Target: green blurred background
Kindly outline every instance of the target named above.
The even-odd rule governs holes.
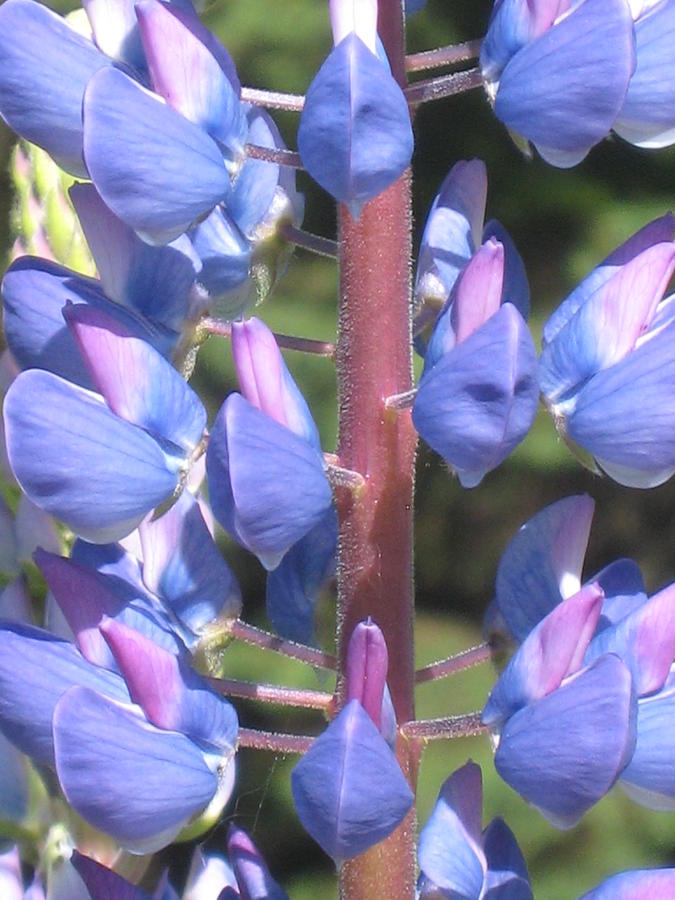
[[[418,454],[416,532],[417,659],[422,664],[480,642],[481,617],[492,595],[496,566],[506,543],[519,526],[543,506],[570,493],[590,492],[597,504],[585,571],[589,575],[617,557],[630,556],[641,566],[650,593],[675,578],[674,482],[647,492],[623,488],[583,470],[557,438],[551,421],[542,412],[526,442],[476,489],[464,492],[435,455],[423,445]],[[606,140],[579,166],[569,172],[524,159],[493,115],[481,91],[421,108],[415,119],[414,198],[416,248],[430,203],[448,169],[459,159],[479,157],[486,161],[489,177],[488,218],[497,218],[509,229],[526,263],[532,290],[532,325],[537,341],[547,315],[587,271],[636,229],[675,205],[675,150],[645,152],[618,141]],[[421,771],[418,817],[424,823],[443,779],[470,757],[482,764],[485,787],[485,823],[499,813],[513,829],[528,861],[537,898],[569,900],[618,869],[674,864],[675,816],[641,809],[618,791],[604,800],[572,832],[558,833],[495,776],[488,740],[484,738],[432,745],[426,750]],[[233,53],[243,84],[302,93],[332,45],[325,0],[226,0],[209,5],[203,17]],[[333,865],[299,828],[287,784],[293,758],[241,751],[236,799],[225,814],[250,830],[293,900],[336,897]],[[329,340],[335,337],[336,274],[334,264],[298,251],[285,279],[260,313],[277,330]],[[408,45],[410,52],[483,35],[491,3],[429,1],[425,10],[409,22]],[[488,666],[418,689],[418,715],[422,717],[480,709],[495,676]],[[335,447],[335,378],[331,362],[287,353],[287,360],[319,421],[326,450]],[[302,666],[237,646],[227,652],[229,676],[330,689],[331,684]],[[234,384],[228,342],[212,337],[203,348],[194,382],[215,410]],[[231,544],[222,544],[243,588],[245,618],[264,625],[264,577],[260,568]],[[246,725],[310,733],[322,728],[318,715],[265,710],[239,704]],[[305,228],[330,237],[335,235],[335,209],[330,199],[303,174],[298,177],[307,201]],[[0,123],[0,252],[9,251],[9,179],[6,172],[13,136]],[[327,647],[332,647],[333,598],[327,597],[318,611],[318,631]],[[296,117],[288,113],[276,117],[290,147],[295,147]],[[180,871],[187,853],[173,846],[162,857]],[[221,824],[206,840],[207,849],[222,849],[225,830]],[[380,340],[377,321],[372,322],[372,341]],[[52,3],[59,11],[73,4]]]

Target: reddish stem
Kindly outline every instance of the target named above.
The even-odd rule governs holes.
[[[238,746],[284,754],[295,753],[303,754],[307,752],[314,742],[315,738],[303,735],[295,735],[262,731],[248,728],[239,728],[238,735]]]
[[[427,720],[421,720],[408,722],[401,726],[402,733],[409,739],[425,740],[453,739],[487,733],[488,729],[481,721],[481,714],[477,712],[471,714]]]
[[[443,678],[491,659],[491,647],[487,644],[482,644],[461,652],[456,655],[433,663],[418,670],[415,676],[417,684]]]
[[[339,211],[340,315],[336,358],[339,392],[339,431],[338,454],[341,466],[362,473],[366,484],[357,492],[337,490],[340,525],[340,552],[338,579],[340,673],[344,678],[347,644],[356,624],[370,615],[384,633],[391,661],[388,683],[399,722],[414,719],[412,535],[413,481],[416,438],[411,419],[384,408],[387,396],[409,390],[412,383],[410,301],[411,218],[410,175],[407,171],[397,182],[365,206],[357,223],[344,206]],[[375,896],[396,900],[413,900],[415,877],[415,820],[413,811],[388,839],[340,867],[341,900],[372,900]],[[379,0],[378,29],[396,79],[405,85],[403,16],[401,0]],[[396,757],[414,789],[416,783],[420,742],[399,740]]]
[[[334,702],[333,694],[307,689],[296,689],[273,685],[218,678],[207,678],[208,683],[213,690],[226,696],[253,700],[286,706],[291,706],[321,710],[330,710]]]
[[[337,663],[336,657],[308,646],[284,639],[237,619],[230,624],[230,634],[235,638],[256,646],[274,651],[317,667],[335,670]]]

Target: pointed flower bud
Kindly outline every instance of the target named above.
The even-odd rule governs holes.
[[[346,703],[354,699],[358,700],[378,728],[381,728],[382,706],[388,666],[388,654],[384,635],[375,623],[369,619],[357,624],[349,640],[347,651],[345,694]]]
[[[309,443],[316,449],[320,451],[320,437],[308,406],[291,375],[284,361],[272,332],[262,321],[256,318],[232,323],[232,346],[235,368],[243,397],[253,405]]]

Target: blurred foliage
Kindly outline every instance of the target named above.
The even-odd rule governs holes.
[[[431,450],[421,445],[418,453],[416,531],[417,656],[422,664],[480,641],[480,618],[492,595],[496,566],[508,540],[526,519],[545,505],[568,494],[587,491],[597,502],[585,574],[589,575],[617,557],[630,556],[640,564],[651,592],[675,577],[674,482],[647,492],[623,488],[580,469],[542,412],[528,440],[475,490],[463,491]],[[586,272],[632,232],[675,204],[675,150],[644,152],[615,139],[603,142],[574,170],[557,170],[521,155],[493,115],[481,91],[422,107],[415,117],[414,244],[417,248],[429,205],[448,170],[458,159],[478,156],[486,161],[489,175],[488,218],[498,218],[512,234],[526,263],[532,287],[534,330],[537,338],[548,313]],[[576,829],[561,835],[497,778],[486,738],[430,745],[422,762],[418,819],[425,822],[442,781],[470,755],[484,768],[485,823],[499,813],[513,829],[527,858],[538,898],[568,900],[618,869],[673,863],[674,817],[637,808],[619,792],[601,802]],[[204,18],[231,51],[244,84],[302,93],[331,46],[327,3],[314,0],[224,0],[207,5]],[[292,810],[287,776],[294,760],[244,750],[240,755],[237,801],[227,813],[253,832],[272,868],[295,900],[335,897],[334,868],[302,831]],[[277,330],[332,341],[336,330],[335,264],[298,251],[285,279],[260,314]],[[409,24],[408,43],[411,52],[483,35],[491,3],[431,1]],[[327,451],[336,446],[335,375],[331,361],[288,353],[285,357],[316,415]],[[480,709],[494,679],[488,666],[418,689],[418,715],[437,715]],[[316,674],[295,663],[237,646],[227,651],[228,676],[331,689]],[[225,339],[211,337],[201,352],[194,383],[214,413],[234,384],[229,345]],[[264,624],[264,576],[258,565],[224,539],[223,548],[242,585],[246,618]],[[321,729],[320,714],[265,710],[241,704],[245,724],[308,733]],[[298,179],[307,199],[306,229],[331,237],[336,236],[333,202],[301,172]],[[9,184],[7,165],[13,137],[0,125],[0,251],[8,249]],[[319,632],[329,643],[334,613],[329,602],[319,611]],[[277,118],[290,147],[295,147],[296,117],[285,113]],[[223,848],[224,823],[206,840],[208,849]],[[186,853],[173,846],[163,859],[178,866]],[[378,322],[372,321],[372,340],[378,341]],[[50,4],[63,11],[66,3]]]

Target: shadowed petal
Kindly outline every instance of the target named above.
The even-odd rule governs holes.
[[[675,727],[675,676],[671,673],[663,689],[657,693],[639,700],[637,715],[637,741],[634,753],[619,782],[623,790],[635,801],[649,808],[670,811],[675,810],[675,766],[671,736]]]
[[[103,288],[107,296],[119,303],[130,307],[152,321],[179,332],[188,313],[189,295],[194,283],[199,262],[187,237],[182,236],[169,246],[153,247],[142,241],[130,227],[117,218],[103,202],[93,184],[75,184],[69,192],[97,267]]]
[[[653,148],[665,147],[675,142],[675,59],[672,49],[675,38],[675,4],[670,0],[663,0],[637,19],[635,27],[637,66],[629,85],[625,101],[614,127],[616,133],[637,146]]]
[[[536,379],[536,351],[527,327],[515,307],[506,303],[492,318],[444,357],[421,379],[413,410],[413,421],[421,437],[457,471],[464,487],[476,486],[487,472],[499,465],[525,437],[533,421],[538,402]]]
[[[146,519],[139,527],[143,551],[143,578],[148,587],[166,601],[180,621],[198,635],[207,625],[219,617],[228,618],[237,616],[242,608],[239,586],[209,532],[197,502],[188,491],[183,491],[177,502],[158,519]]]
[[[332,494],[324,473],[322,457],[307,442],[254,407],[238,394],[231,394],[223,405],[214,424],[210,437],[206,463],[211,503],[216,517],[232,536],[257,555],[268,569],[276,568],[287,550],[321,520],[332,502]]]
[[[149,894],[111,870],[94,860],[81,854],[75,849],[71,859],[73,865],[78,873],[85,883],[92,900],[152,900]]]
[[[287,900],[287,895],[271,876],[264,860],[246,832],[230,824],[227,842],[228,854],[237,879],[237,883],[242,900]]]

